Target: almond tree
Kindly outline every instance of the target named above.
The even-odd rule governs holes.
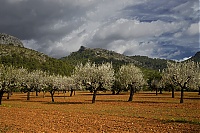
[[[8,92],[9,93],[19,85],[18,82],[19,76],[21,75],[21,71],[20,70],[22,69],[17,69],[12,66],[8,66],[0,65],[0,106],[1,104],[2,98],[4,93]]]
[[[156,91],[156,95],[158,95],[158,88],[159,88],[163,87],[161,86],[161,82],[160,79],[154,79],[152,80],[150,85],[152,89]],[[162,92],[161,90],[160,94]]]
[[[21,73],[22,72],[19,79],[20,79],[21,85],[23,87],[22,91],[25,92],[27,92],[27,100],[30,100],[30,92],[36,91],[36,96],[37,94],[37,92],[40,91],[41,87],[41,85],[42,87],[44,83],[43,78],[44,77],[46,73],[40,70],[35,70],[31,72],[29,72],[25,69],[21,69]]]
[[[163,70],[162,74],[162,78],[160,82],[162,83],[165,88],[166,86],[171,88],[172,94],[172,98],[176,97],[175,96],[174,94],[175,90],[175,86],[173,81],[171,77],[169,71],[168,73],[168,69],[164,70]]]
[[[192,80],[191,82],[193,83],[190,85],[192,89],[197,90],[198,90],[198,95],[200,95],[200,63],[196,63],[196,72],[195,76]]]
[[[58,80],[56,76],[54,75],[48,75],[48,74],[43,77],[43,78],[45,85],[45,90],[49,91],[49,92],[51,95],[52,102],[54,102],[54,95],[56,90],[57,92],[58,88],[58,81],[57,83]]]
[[[66,77],[64,80],[67,88],[70,89],[70,97],[72,97],[74,91],[75,94],[75,92],[76,84],[73,78],[74,77]]]
[[[47,91],[49,92],[51,96],[52,102],[54,102],[54,95],[56,91],[66,90],[66,88],[68,84],[66,81],[67,77],[59,75],[53,75],[55,74],[50,75],[47,73],[45,73],[42,77],[43,84],[42,85],[43,91]]]
[[[147,75],[146,79],[147,77],[147,83],[149,87],[150,90],[153,91],[155,90],[156,92],[156,96],[158,93],[158,88],[162,88],[160,86],[160,81],[162,77],[160,71],[151,71],[147,72],[147,73],[146,77]]]
[[[146,83],[143,77],[144,77],[142,71],[137,67],[132,64],[127,64],[129,65],[124,65],[120,68],[118,73],[117,76],[118,81],[125,87],[130,87],[130,95],[128,101],[132,101],[133,99],[133,97],[135,89],[140,88],[144,85],[146,84]]]
[[[180,62],[182,63],[178,62],[172,63],[168,62],[167,64],[167,68],[165,72],[169,74],[170,78],[170,80],[172,80],[174,84],[180,87],[181,89],[181,94],[180,103],[183,103],[184,90],[189,89],[187,88],[192,88],[192,87],[194,83],[195,82],[191,82],[194,81],[197,76],[198,72],[197,65],[195,62],[189,61],[187,62]]]
[[[60,89],[66,93],[67,89],[69,91],[70,88],[70,96],[71,98],[73,94],[73,92],[75,96],[75,91],[77,88],[77,84],[75,82],[73,77],[71,76],[69,77],[65,76],[61,76],[59,81],[61,85],[60,88]]]
[[[0,88],[1,86],[0,91],[0,104],[1,106],[3,94],[7,92],[8,88],[8,80],[11,80],[9,79],[11,78],[7,79],[9,77],[5,76],[7,75],[7,73],[5,69],[7,68],[2,65],[0,67],[0,86],[1,84]]]
[[[81,85],[88,86],[92,89],[93,93],[92,103],[95,103],[97,91],[101,90],[103,88],[107,90],[110,90],[112,85],[113,85],[114,79],[114,69],[112,68],[112,64],[109,63],[98,65],[94,63],[87,62],[85,65],[81,64],[77,65],[75,68],[73,76],[72,76],[77,84]]]
[[[200,95],[200,63],[197,63],[197,68],[198,74],[196,76],[195,81],[196,85],[196,89],[198,89],[198,95]]]
[[[64,91],[62,92],[66,93],[66,89],[70,86],[72,86],[74,88],[73,84],[74,86],[74,82],[72,78],[70,77],[63,76],[59,75],[57,75],[56,78],[56,82],[55,86],[57,86],[59,92],[60,91]],[[74,92],[74,89],[73,90]]]
[[[60,85],[60,90],[63,91],[64,95],[64,99],[65,98],[65,94],[68,89],[68,92],[70,87],[71,90],[70,96],[72,96],[74,91],[75,94],[75,92],[74,87],[75,89],[74,79],[71,77],[69,77],[63,76],[60,81],[61,87]]]

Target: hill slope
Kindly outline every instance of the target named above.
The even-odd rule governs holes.
[[[198,52],[193,56],[188,60],[191,60],[196,62],[200,62],[200,51]]]
[[[88,61],[89,60],[98,64],[104,62],[112,62],[114,68],[118,68],[122,65],[124,64],[131,63],[135,64],[137,66],[142,67],[147,69],[151,69],[160,70],[166,67],[167,61],[168,60],[160,59],[155,59],[149,58],[145,56],[127,56],[117,53],[116,52],[98,48],[93,49],[84,47],[85,46],[81,46],[79,50],[76,52],[71,53],[69,56],[61,58],[61,60],[67,61],[73,63],[71,64],[75,65],[80,62],[84,63]]]
[[[4,33],[0,33],[0,44],[8,45],[12,45],[22,47],[24,47],[22,42],[20,41],[21,40],[15,37]]]
[[[84,63],[88,61],[89,60],[98,64],[100,64],[104,62],[112,62],[114,68],[117,69],[122,65],[125,64],[132,63],[141,68],[143,68],[143,70],[147,69],[156,70],[161,70],[167,67],[167,61],[169,60],[154,58],[150,58],[146,56],[126,56],[122,54],[116,53],[116,52],[98,48],[87,48],[83,46],[81,46],[79,50],[75,52],[73,52],[68,56],[58,59],[52,58],[44,54],[24,47],[22,43],[18,38],[2,33],[0,33],[0,63],[4,64],[5,65],[12,65],[18,67],[22,67],[26,68],[30,70],[40,69],[52,73],[64,75],[69,75],[72,73],[74,66],[78,64],[79,63]],[[198,62],[200,62],[200,52],[197,52],[194,56],[189,59]]]
[[[140,56],[136,55],[138,56],[131,56],[129,57],[136,60],[141,63],[140,64],[140,65],[145,68],[157,70],[161,70],[167,67],[167,62],[168,60],[156,58],[150,58],[146,56]]]
[[[0,63],[4,64],[5,65],[12,65],[18,67],[23,67],[28,69],[31,70],[41,69],[41,70],[50,72],[51,73],[59,74],[64,75],[68,75],[72,72],[73,66],[72,66],[68,63],[61,60],[55,59],[36,51],[22,47],[13,46],[9,45],[0,45]]]
[[[123,64],[130,63],[138,64],[139,62],[124,55],[111,51],[106,50],[104,49],[96,48],[94,49],[90,48],[86,48],[82,46],[81,46],[79,50],[77,52],[73,52],[68,56],[61,58],[61,60],[71,62],[73,66],[74,65],[77,65],[77,63],[83,63],[83,64],[87,62],[88,61],[94,62],[98,64],[100,64],[104,62],[112,62],[113,66],[116,68]]]

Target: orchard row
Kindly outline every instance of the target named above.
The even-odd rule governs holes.
[[[30,100],[30,92],[36,91],[36,94],[41,91],[46,92],[50,92],[53,103],[54,101],[54,95],[55,91],[78,90],[89,90],[93,92],[92,103],[95,103],[97,91],[107,90],[116,91],[129,90],[130,94],[128,101],[132,101],[134,93],[147,87],[151,88],[155,90],[166,88],[171,88],[172,92],[172,97],[174,97],[174,92],[177,87],[181,90],[181,94],[180,103],[183,103],[184,90],[200,90],[200,71],[199,64],[194,62],[177,62],[173,63],[169,62],[167,64],[167,68],[161,72],[161,77],[157,78],[152,76],[151,79],[145,79],[143,73],[141,69],[132,64],[122,65],[116,73],[113,68],[111,63],[104,63],[100,65],[94,63],[88,62],[85,65],[81,64],[77,65],[74,69],[73,74],[69,77],[51,74],[40,70],[30,71],[26,69],[22,68],[15,68],[12,66],[8,66],[0,65],[0,106],[2,99],[4,93],[8,93],[8,95],[14,91],[19,90],[23,92],[27,93],[27,100]]]

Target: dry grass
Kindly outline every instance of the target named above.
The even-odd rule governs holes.
[[[52,103],[48,93],[44,99],[41,93],[37,98],[33,92],[30,102],[26,100],[26,94],[16,93],[8,100],[4,96],[2,103],[4,104],[0,106],[0,133],[3,132],[200,132],[200,96],[195,93],[185,93],[184,103],[180,105],[179,100],[180,94],[176,92],[175,98],[171,98],[171,94],[169,92],[165,92],[157,96],[152,92],[141,92],[134,95],[133,102],[127,102],[128,98],[128,94],[124,93],[120,95],[110,95],[111,92],[97,94],[96,104],[91,104],[92,94],[87,92],[76,92],[76,96],[70,97],[68,96],[68,92],[64,98],[64,94],[55,93],[55,103]]]

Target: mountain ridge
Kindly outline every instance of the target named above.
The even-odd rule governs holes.
[[[16,37],[3,33],[0,33],[0,44],[9,45],[17,46],[22,47],[24,47],[23,42],[22,44],[21,40]]]
[[[65,57],[59,58],[62,60],[68,60],[68,61],[73,63],[74,65],[81,62],[84,63],[88,61],[89,60],[98,64],[104,62],[113,62],[111,63],[115,66],[113,67],[119,68],[121,65],[131,63],[139,67],[142,67],[148,69],[162,70],[162,69],[166,68],[167,64],[167,61],[171,61],[169,60],[162,59],[156,58],[150,58],[146,56],[127,56],[122,54],[116,53],[118,52],[110,51],[105,49],[97,48],[87,48],[83,46],[81,46],[79,50],[75,52],[73,52],[69,55]]]
[[[189,59],[187,59],[195,62],[200,62],[200,52],[199,50],[196,54]]]
[[[52,74],[52,73],[62,75],[70,75],[72,72],[73,67],[70,63],[59,60],[55,58],[49,57],[49,56],[37,51],[23,47],[19,47],[17,46],[0,44],[0,63],[4,65],[11,65],[17,67],[22,67],[27,69],[31,71],[34,70],[39,69],[43,71],[46,71]]]
[[[165,68],[167,67],[167,61],[173,61],[171,60],[162,59],[156,58],[151,58],[147,56],[136,55],[134,56],[128,56],[112,51],[100,48],[89,48],[82,46],[81,46],[79,50],[71,53],[70,55],[57,59],[44,54],[44,53],[39,52],[32,49],[27,48],[18,46],[19,45],[8,45],[0,44],[0,61],[2,64],[13,65],[19,67],[24,67],[30,69],[30,70],[39,69],[53,73],[64,75],[69,75],[72,73],[74,66],[78,64],[79,63],[84,63],[88,61],[94,62],[97,64],[105,63],[106,62],[110,62],[112,63],[114,68],[117,69],[122,65],[130,63],[132,63],[140,68],[153,70],[160,71]],[[187,60],[191,60],[196,62],[200,62],[200,51],[193,56],[189,59]]]

